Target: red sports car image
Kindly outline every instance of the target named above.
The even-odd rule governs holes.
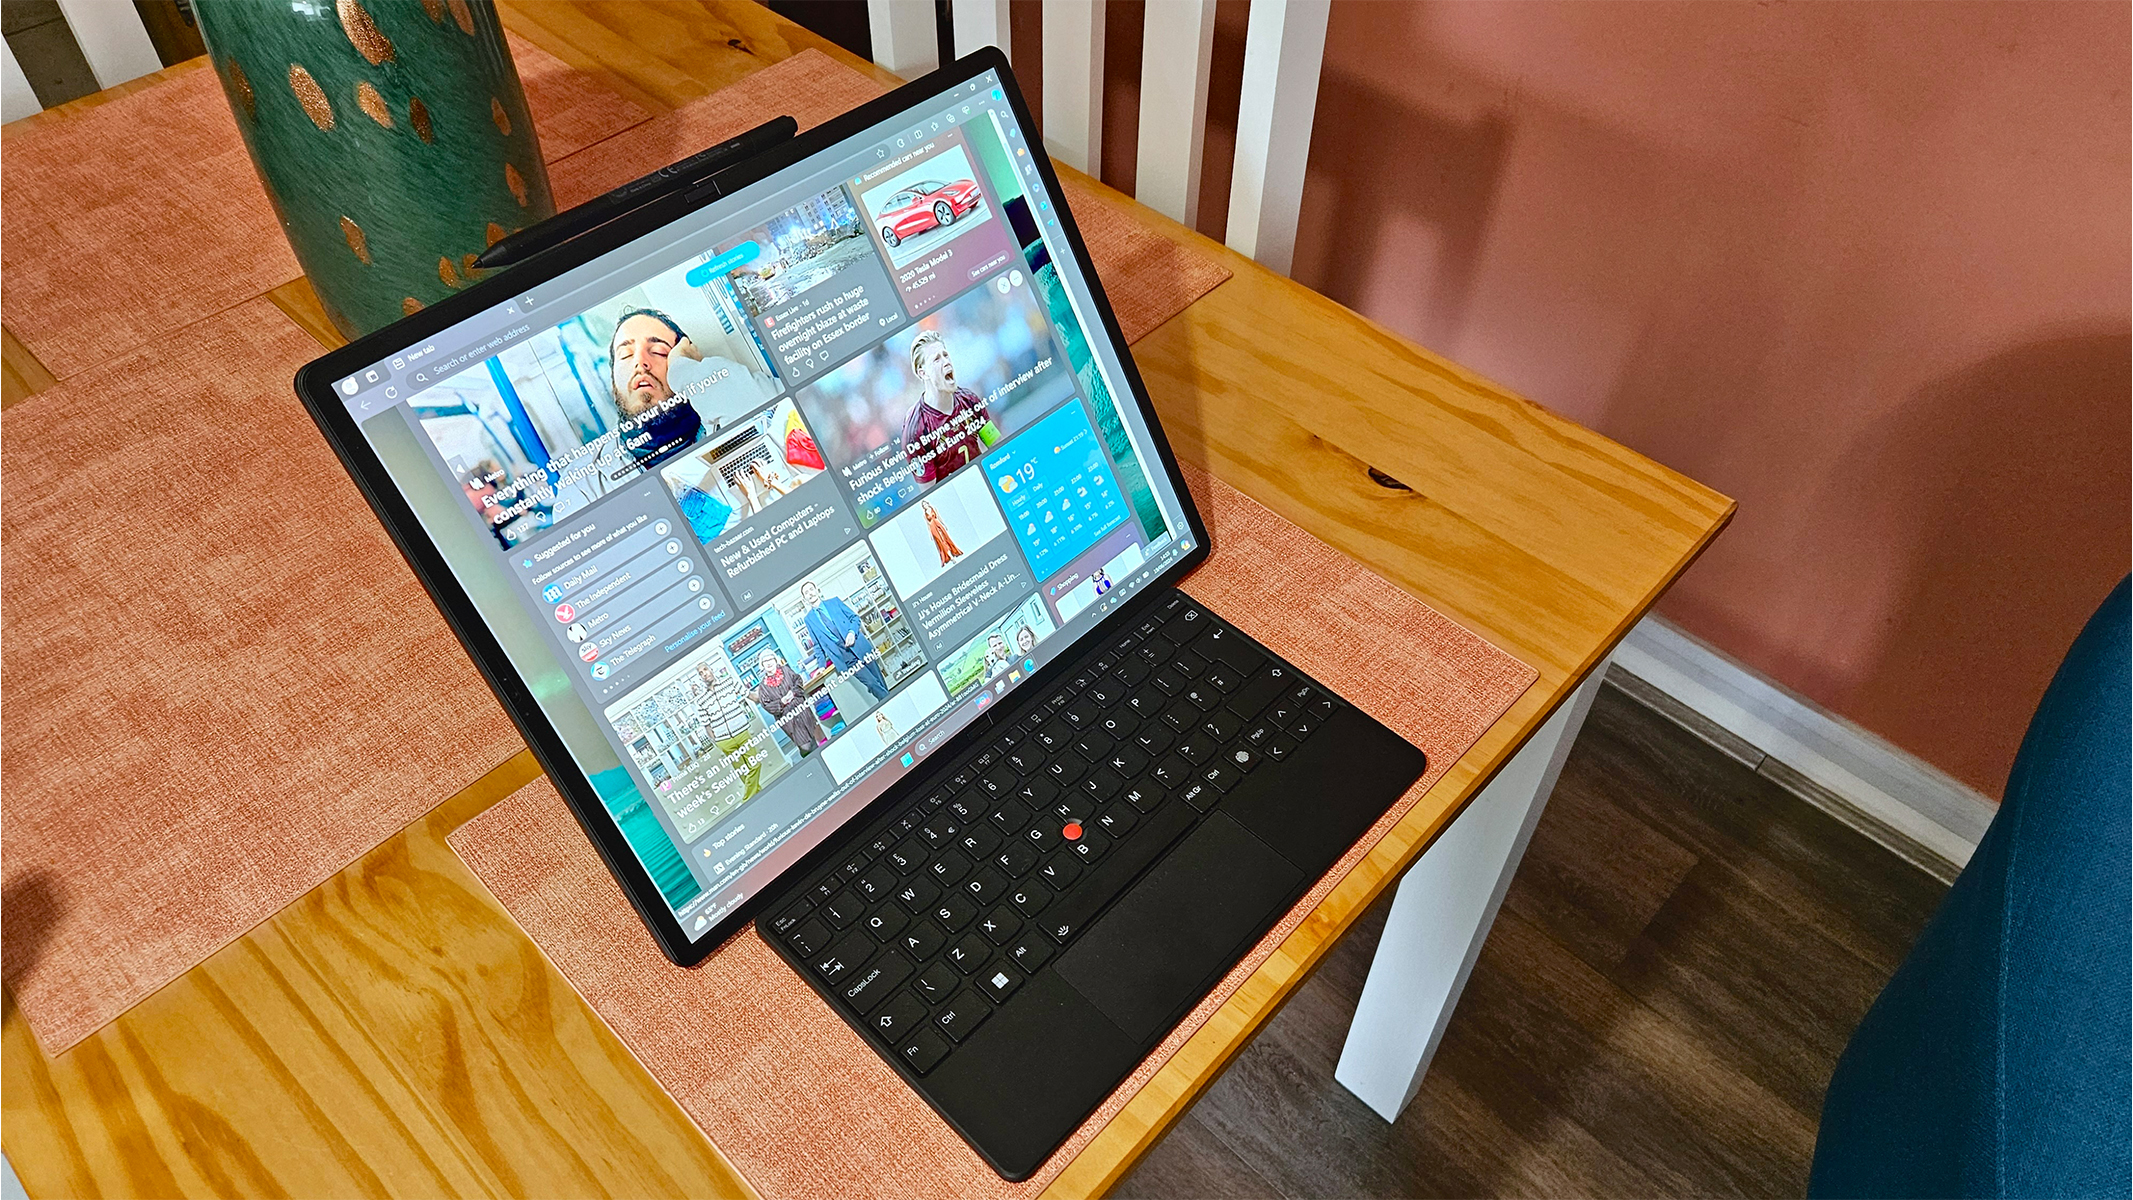
[[[945,227],[980,204],[982,196],[974,181],[966,179],[950,183],[923,180],[890,196],[878,218],[882,239],[890,248],[899,245],[902,240],[938,227]]]

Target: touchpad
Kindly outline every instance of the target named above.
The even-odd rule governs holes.
[[[1058,973],[1118,1027],[1145,1046],[1182,1014],[1271,922],[1304,878],[1299,870],[1226,815],[1218,812],[1200,825],[1090,929],[1054,966]]]

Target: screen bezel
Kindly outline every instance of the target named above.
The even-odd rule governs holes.
[[[785,885],[808,876],[881,810],[912,801],[949,766],[984,740],[998,724],[999,710],[981,715],[767,884],[694,939],[684,929],[453,572],[333,388],[334,381],[427,340],[447,329],[758,182],[993,70],[1016,120],[1027,136],[1037,128],[1003,53],[988,46],[801,134],[789,143],[716,173],[709,181],[681,195],[668,197],[491,277],[305,365],[294,378],[295,392],[490,686],[664,954],[680,967],[696,965],[785,894]],[[1148,430],[1155,457],[1179,501],[1193,548],[1141,588],[1145,598],[1177,583],[1210,554],[1210,539],[1096,272],[1049,157],[1030,136],[1033,160],[1130,392]],[[1079,656],[1062,653],[1015,689],[1025,700],[1055,686]],[[1106,615],[1067,648],[1111,635],[1129,621],[1141,605],[1131,602]]]

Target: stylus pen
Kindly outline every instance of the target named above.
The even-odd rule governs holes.
[[[704,181],[710,174],[765,151],[795,136],[799,128],[794,117],[787,115],[773,119],[734,138],[679,161],[497,241],[475,258],[476,267],[492,268],[514,264],[617,219],[659,199]]]

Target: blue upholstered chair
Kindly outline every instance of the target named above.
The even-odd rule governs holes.
[[[2127,1196],[2133,1187],[2129,1101],[2129,926],[2129,810],[2129,586],[2123,580],[2079,635],[2048,689],[2019,750],[1999,814],[1940,908],[1851,1038],[1827,1091],[1809,1189],[1817,1197]]]

